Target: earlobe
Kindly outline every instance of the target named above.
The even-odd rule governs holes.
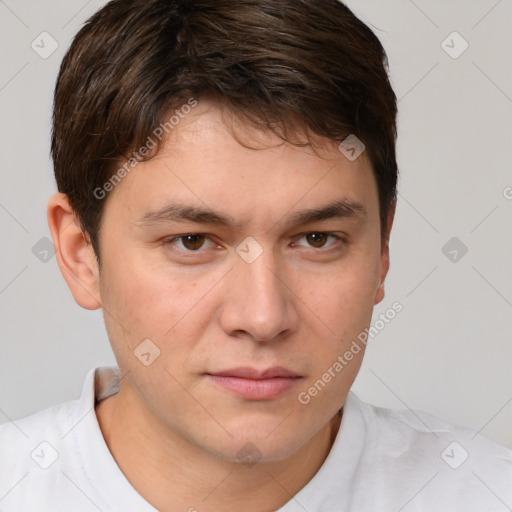
[[[374,301],[374,305],[376,305],[380,303],[383,299],[385,295],[384,284],[384,282],[382,281],[379,286],[376,293]]]
[[[99,292],[99,270],[91,244],[86,240],[73,211],[65,194],[57,193],[49,199],[47,210],[48,224],[56,251],[56,258],[62,274],[76,302],[83,308],[93,310],[101,308],[101,300]]]

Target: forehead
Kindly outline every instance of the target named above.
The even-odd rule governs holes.
[[[371,218],[378,209],[378,195],[372,167],[365,153],[351,162],[339,149],[337,142],[318,138],[314,150],[310,147],[299,147],[284,142],[271,132],[257,129],[211,104],[205,102],[200,104],[177,124],[165,139],[158,154],[147,162],[139,163],[111,192],[104,212],[113,211],[127,219],[140,220],[173,204],[209,211],[245,224],[259,219],[268,223],[296,209],[303,210],[342,201],[355,206],[355,210]]]

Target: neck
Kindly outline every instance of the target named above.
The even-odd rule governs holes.
[[[103,400],[96,405],[96,412],[101,430],[112,456],[131,485],[146,501],[161,512],[169,512],[179,510],[194,512],[206,512],[222,510],[226,512],[243,510],[249,512],[275,511],[286,503],[311,480],[325,460],[332,446],[341,422],[341,411],[337,414],[303,446],[284,460],[247,465],[222,459],[203,450],[178,433],[165,426],[145,407],[136,393],[123,382],[119,392]]]

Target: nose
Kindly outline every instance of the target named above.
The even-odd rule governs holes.
[[[229,278],[225,285],[225,293],[220,316],[220,323],[223,330],[230,336],[250,338],[255,341],[264,342],[278,341],[296,330],[299,320],[297,305],[298,298],[293,291],[293,287],[283,271],[283,266],[278,266],[271,251],[265,251],[254,261],[249,263],[237,256],[232,271],[228,273]]]

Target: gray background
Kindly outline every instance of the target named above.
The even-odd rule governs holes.
[[[401,173],[398,208],[391,243],[391,268],[387,281],[387,299],[375,309],[375,318],[398,300],[404,309],[370,342],[366,358],[353,389],[363,400],[383,407],[422,409],[454,424],[468,426],[512,448],[512,257],[512,230],[511,121],[511,0],[386,0],[350,0],[347,4],[373,28],[388,52],[393,86],[399,99],[398,161]],[[1,148],[0,227],[3,239],[0,254],[0,423],[79,396],[86,372],[94,366],[116,364],[103,326],[101,311],[83,311],[74,301],[50,252],[45,259],[45,237],[50,237],[46,219],[46,200],[56,191],[49,154],[52,91],[60,62],[80,24],[106,2],[98,0],[46,1],[0,0],[0,70]],[[41,33],[47,31],[59,46],[52,55],[39,55],[51,50],[52,41]],[[459,36],[448,36],[455,31],[470,45],[464,53],[453,58],[464,46]],[[443,252],[444,245],[455,236],[457,240]]]

